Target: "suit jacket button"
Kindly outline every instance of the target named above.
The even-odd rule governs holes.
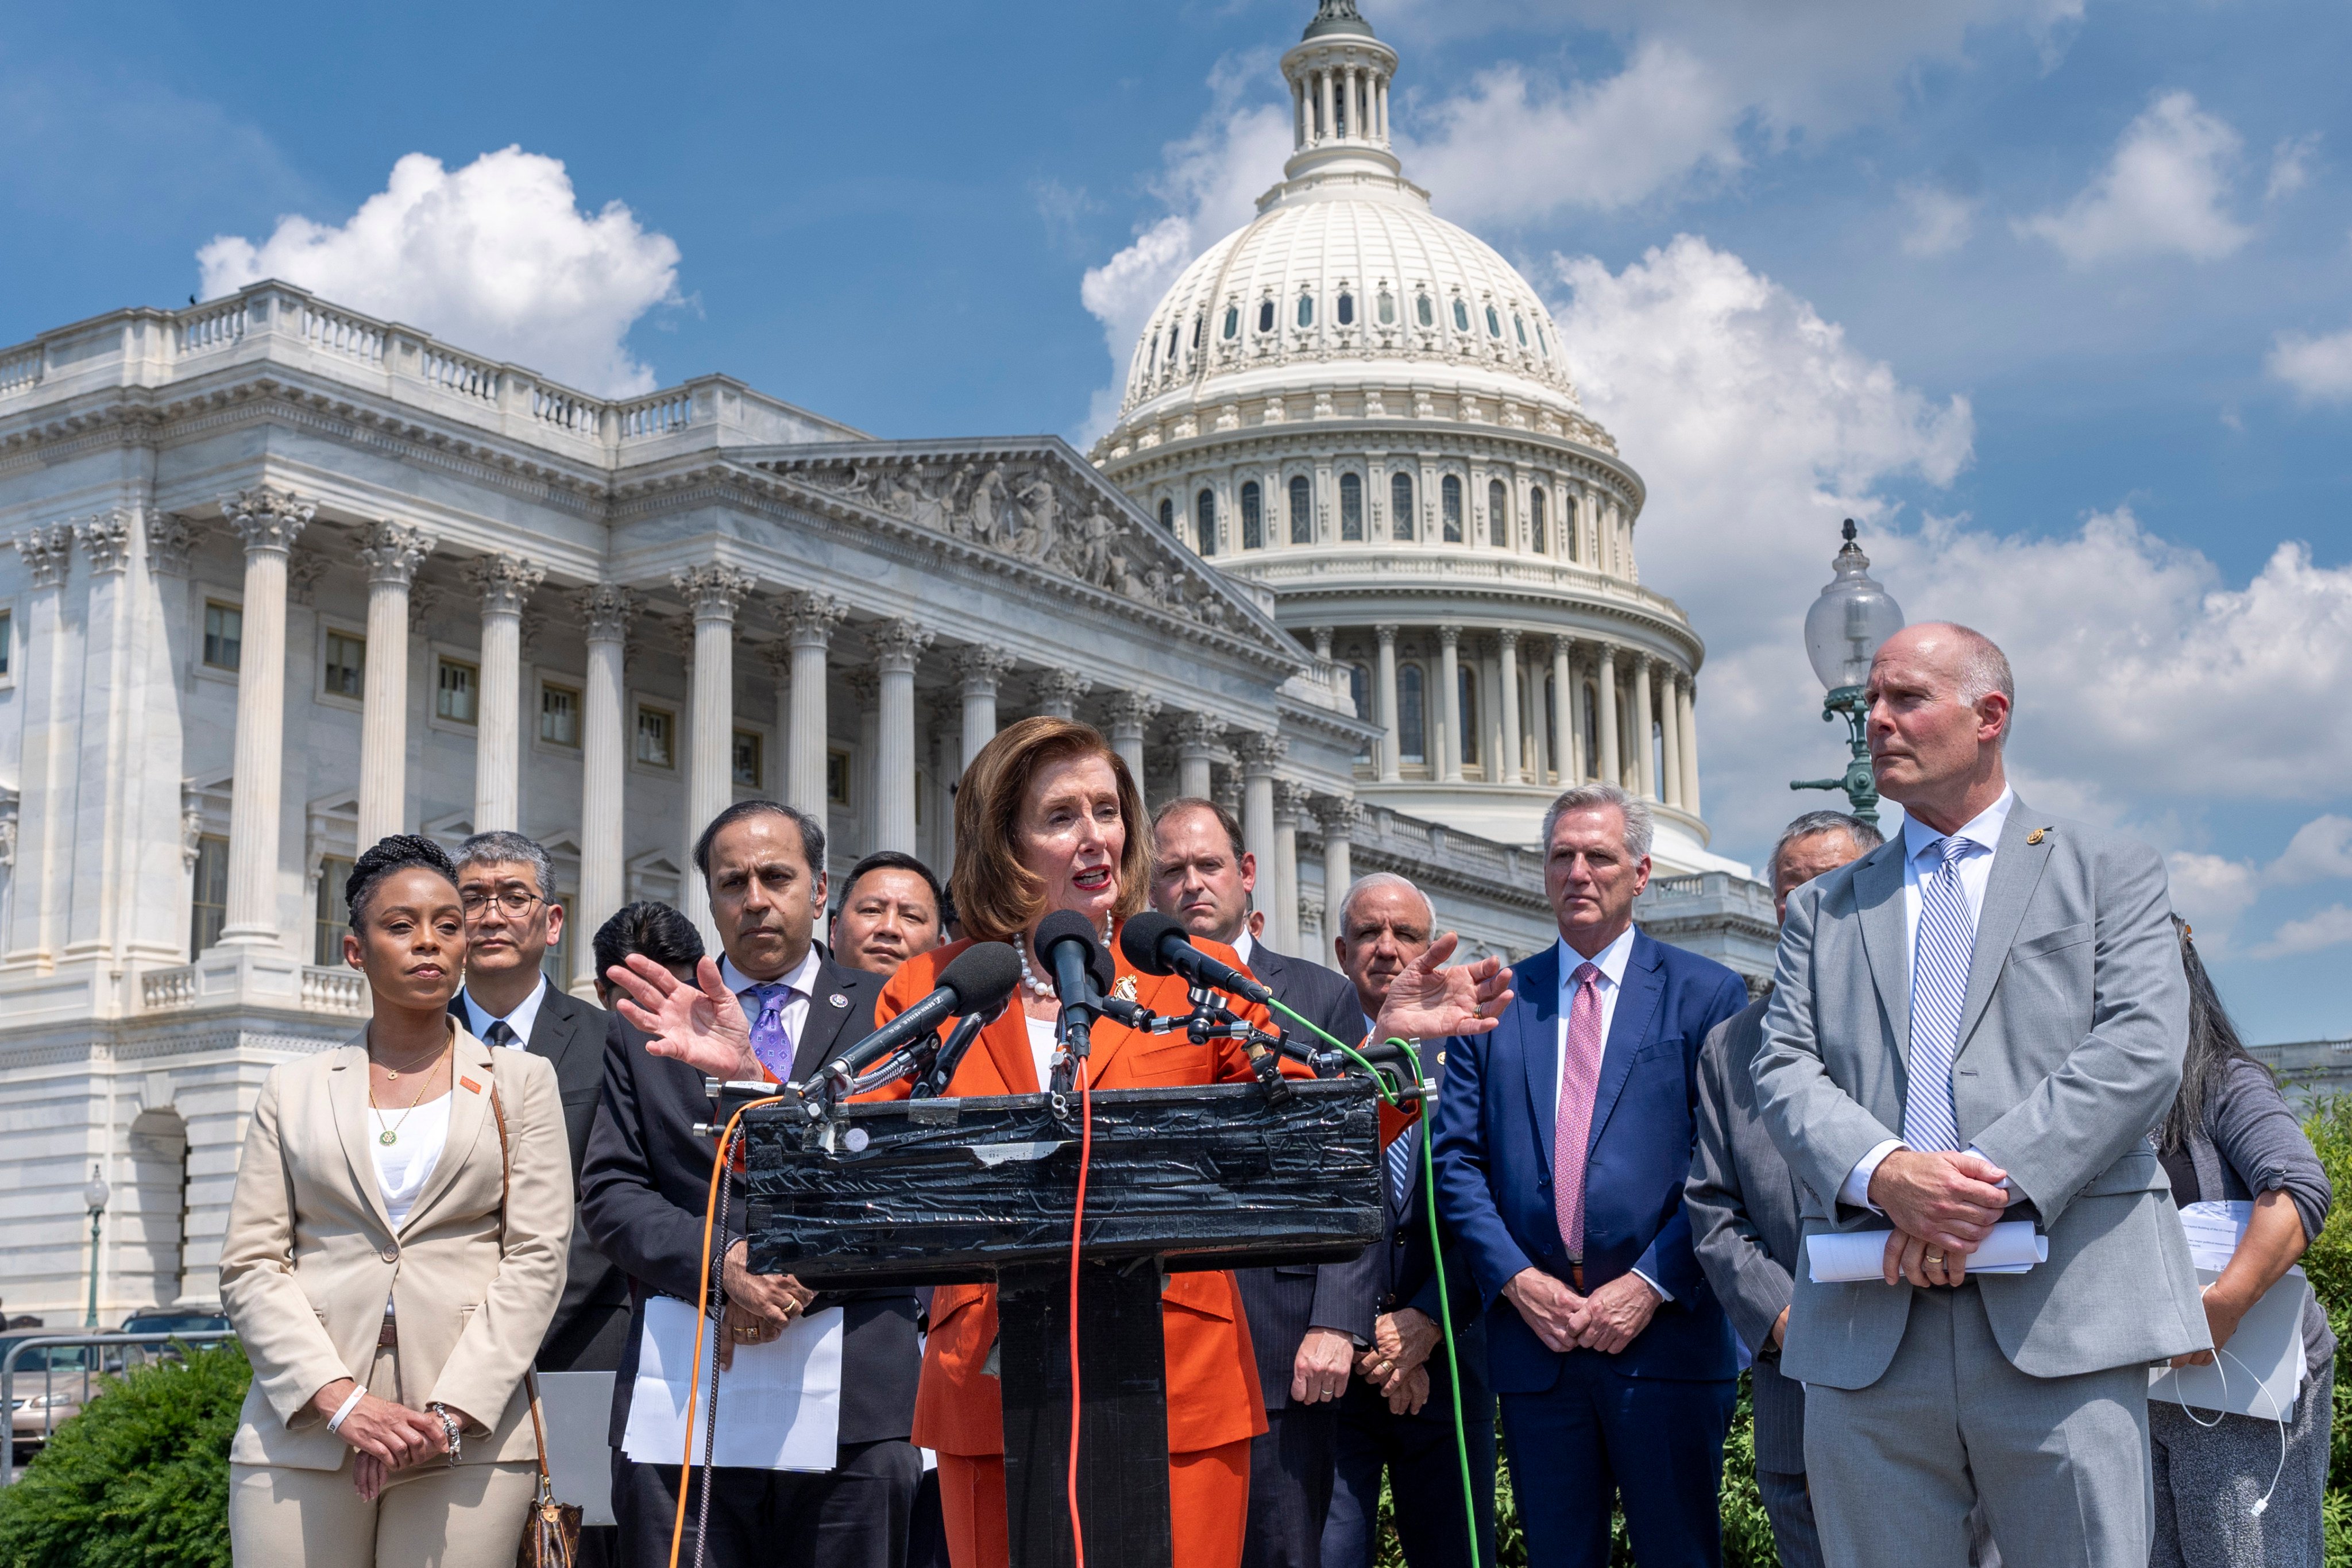
[[[382,1250],[380,1255],[383,1260],[388,1263],[396,1262],[399,1255],[396,1247],[387,1247]]]

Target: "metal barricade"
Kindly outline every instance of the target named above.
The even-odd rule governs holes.
[[[46,1444],[57,1425],[50,1417],[59,1371],[79,1376],[81,1397],[75,1413],[89,1402],[94,1378],[127,1370],[133,1355],[126,1353],[109,1359],[108,1351],[119,1349],[146,1361],[148,1349],[175,1344],[198,1345],[236,1339],[234,1330],[210,1330],[182,1332],[130,1333],[104,1332],[36,1334],[11,1340],[0,1360],[0,1407],[5,1407],[7,1426],[0,1431],[0,1488],[14,1482],[16,1464],[16,1420],[19,1408],[16,1387],[20,1359],[29,1352],[57,1347],[88,1347],[91,1352],[75,1366],[61,1368],[52,1364],[53,1358],[43,1356],[42,1441]]]

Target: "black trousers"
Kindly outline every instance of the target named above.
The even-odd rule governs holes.
[[[1464,1521],[1463,1489],[1450,1403],[1444,1406],[1444,1419],[1423,1416],[1396,1415],[1370,1386],[1359,1379],[1339,1404],[1336,1439],[1336,1479],[1322,1542],[1322,1568],[1371,1568],[1377,1553],[1377,1511],[1384,1472],[1388,1481],[1401,1547],[1410,1568],[1493,1568],[1496,1563],[1494,1412],[1492,1398],[1465,1399],[1465,1426],[1479,1545],[1477,1564],[1473,1564]]]
[[[1319,1568],[1321,1538],[1332,1495],[1338,1404],[1292,1405],[1267,1411],[1269,1431],[1252,1439],[1250,1489],[1242,1568]]]
[[[722,1468],[714,1469],[704,1568],[902,1568],[911,1505],[922,1468],[919,1449],[903,1439],[840,1446],[836,1468],[824,1474]],[[677,1467],[635,1463],[614,1452],[614,1502],[622,1552],[620,1568],[667,1568],[677,1497]],[[689,1486],[678,1563],[686,1568],[694,1563],[703,1472],[698,1468]]]

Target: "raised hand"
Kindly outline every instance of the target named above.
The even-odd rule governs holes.
[[[617,1004],[622,1017],[648,1035],[647,1049],[654,1054],[680,1059],[709,1076],[726,1080],[756,1079],[765,1076],[751,1047],[750,1022],[735,994],[723,984],[718,965],[707,956],[698,962],[696,986],[688,986],[665,968],[641,954],[632,953],[607,971],[607,979],[623,993]]]
[[[1460,944],[1457,933],[1446,932],[1402,969],[1392,981],[1372,1034],[1375,1042],[1395,1037],[1417,1040],[1486,1034],[1495,1028],[1501,1013],[1515,997],[1509,988],[1511,972],[1495,956],[1451,968],[1444,966]]]

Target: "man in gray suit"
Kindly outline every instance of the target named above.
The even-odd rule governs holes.
[[[1827,1284],[1798,1272],[1780,1372],[1808,1384],[1805,1457],[1822,1545],[1830,1563],[1965,1563],[1968,1512],[1979,1499],[2003,1559],[2014,1565],[2144,1565],[2153,1531],[2147,1428],[2147,1366],[2209,1343],[2185,1238],[2147,1134],[2175,1096],[2187,1035],[2188,995],[2159,856],[2143,843],[2032,810],[2009,789],[2001,759],[2015,698],[2007,659],[1980,634],[1946,623],[1906,627],[1876,651],[1868,683],[1870,747],[1878,789],[1907,811],[1903,833],[1875,851],[1801,888],[1789,899],[1756,1078],[1760,1117],[1800,1182],[1806,1237],[1846,1229],[1884,1234],[1882,1279]],[[2031,1221],[2046,1242],[2047,1258],[2018,1274],[1972,1274],[1967,1261],[2001,1219]]]

